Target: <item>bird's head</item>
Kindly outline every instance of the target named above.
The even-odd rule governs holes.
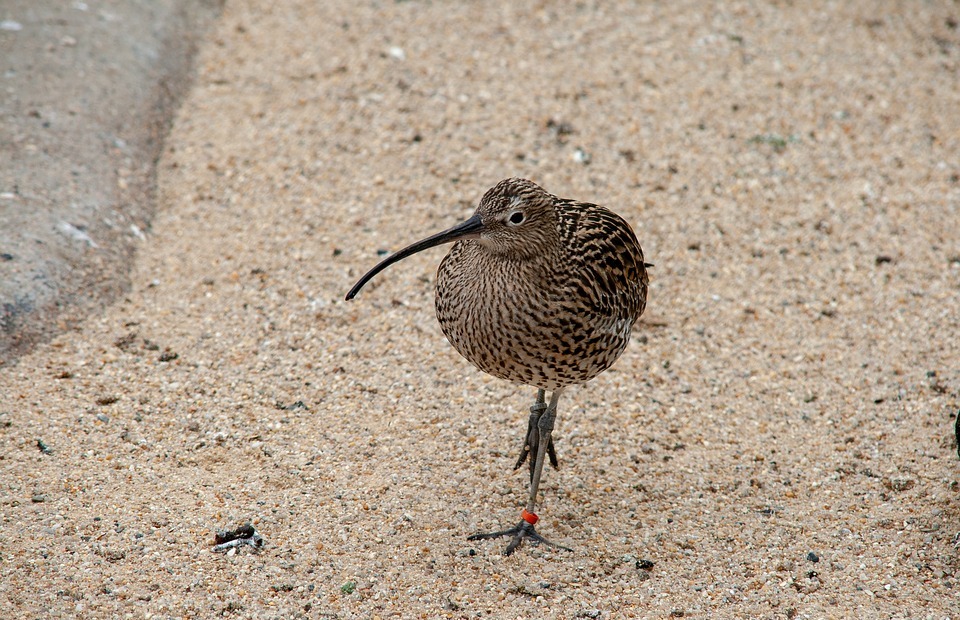
[[[480,202],[474,217],[479,217],[482,225],[477,238],[483,248],[487,251],[507,257],[522,260],[541,254],[552,244],[557,236],[555,202],[556,198],[531,181],[518,178],[510,178],[502,181],[486,192]]]
[[[390,265],[421,251],[446,243],[464,240],[476,240],[484,250],[508,259],[525,260],[544,254],[555,242],[557,236],[556,217],[554,206],[555,197],[532,182],[524,179],[510,178],[502,181],[486,192],[473,216],[460,224],[410,245],[383,260],[362,277],[346,295],[347,300],[351,300],[369,280]]]

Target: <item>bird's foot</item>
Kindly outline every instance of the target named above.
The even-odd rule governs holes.
[[[535,515],[524,509],[521,514],[523,520],[512,528],[495,532],[474,534],[468,537],[469,541],[484,540],[508,536],[513,538],[504,551],[504,555],[509,556],[520,547],[524,539],[528,539],[535,544],[541,544],[553,548],[572,552],[572,549],[552,542],[541,536],[535,529],[535,524],[539,518]]]
[[[528,423],[528,429],[522,449],[514,466],[514,470],[519,469],[530,457],[531,471],[532,476],[532,468],[536,461],[539,436],[538,423],[541,415],[546,411],[547,407],[546,403],[539,401],[530,408],[531,414]],[[552,437],[547,445],[547,452],[549,460],[554,469],[558,469],[558,460]]]

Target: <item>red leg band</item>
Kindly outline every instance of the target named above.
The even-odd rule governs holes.
[[[521,518],[530,524],[534,525],[538,522],[539,518],[536,514],[530,512],[525,509],[523,509],[521,513]]]

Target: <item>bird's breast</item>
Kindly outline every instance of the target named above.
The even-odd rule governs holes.
[[[446,337],[458,352],[481,370],[499,378],[551,390],[589,380],[610,366],[620,356],[628,341],[633,322],[630,318],[597,313],[586,289],[569,274],[545,261],[516,261],[488,253],[477,242],[460,242],[455,244],[438,269],[436,297],[437,318]]]

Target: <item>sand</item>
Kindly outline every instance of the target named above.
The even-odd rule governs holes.
[[[171,119],[190,84],[191,60],[217,14],[217,0],[71,0],[4,0],[0,6],[0,370],[41,342],[77,325],[78,321],[129,291],[129,265],[155,212],[156,166]]]
[[[158,177],[159,212],[137,254],[128,295],[0,373],[0,614],[5,617],[468,618],[748,617],[753,618],[939,618],[960,616],[959,469],[952,423],[960,404],[960,11],[955,3],[631,3],[268,2],[229,2],[197,61],[197,77],[167,140]],[[433,315],[433,277],[443,249],[424,253],[393,267],[348,304],[342,295],[380,255],[466,218],[487,188],[505,176],[527,176],[558,195],[605,204],[632,222],[653,269],[648,308],[627,351],[612,370],[562,397],[555,435],[562,468],[545,472],[539,529],[574,552],[527,546],[506,559],[502,541],[470,543],[466,535],[515,523],[526,494],[526,472],[511,472],[535,390],[483,376],[447,345]],[[254,523],[265,546],[213,553],[214,531]]]

